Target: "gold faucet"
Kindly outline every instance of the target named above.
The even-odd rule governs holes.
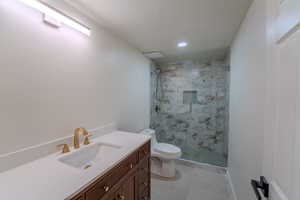
[[[68,144],[61,144],[57,146],[57,147],[61,148],[59,147],[63,147],[62,152],[64,154],[70,152],[70,150]]]
[[[77,128],[76,130],[75,128],[74,137],[73,144],[75,149],[76,149],[80,148],[80,136],[81,134],[85,136],[84,143],[84,145],[86,145],[90,144],[88,137],[90,136],[86,129],[84,128]]]

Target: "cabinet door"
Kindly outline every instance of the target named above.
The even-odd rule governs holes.
[[[151,182],[150,175],[151,177],[150,170],[150,159],[148,158],[141,162],[139,169],[139,179],[138,183],[139,187],[139,194],[141,194],[145,192],[146,190],[149,191],[150,191],[150,186]]]
[[[111,193],[104,197],[98,200],[118,200],[117,195],[116,196],[117,192],[120,192],[118,191],[115,193]]]
[[[120,190],[116,192],[116,200],[137,200],[137,175],[134,175],[130,177],[121,185],[123,185],[120,189]]]

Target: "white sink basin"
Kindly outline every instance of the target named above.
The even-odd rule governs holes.
[[[121,147],[113,145],[101,143],[95,143],[97,144],[92,144],[88,146],[80,147],[82,148],[74,152],[57,159],[61,162],[72,167],[79,169],[88,169],[88,168],[93,166],[93,164],[103,161],[108,157],[112,156],[112,154],[118,153]]]

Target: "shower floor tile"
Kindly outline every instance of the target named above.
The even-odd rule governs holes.
[[[206,167],[204,168],[196,166],[177,163],[176,165],[178,172],[177,177],[172,180],[165,179],[154,176],[152,178],[152,200],[233,200],[233,198],[229,184],[226,175],[223,170],[210,169]]]

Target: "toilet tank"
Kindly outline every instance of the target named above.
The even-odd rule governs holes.
[[[155,130],[151,129],[146,129],[142,131],[141,134],[146,135],[151,137],[151,146],[154,147],[156,143],[157,144],[158,143],[156,137]]]

